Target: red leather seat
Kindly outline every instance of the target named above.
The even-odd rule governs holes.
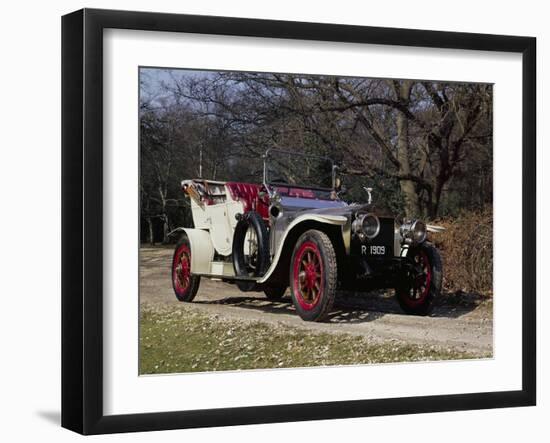
[[[226,186],[231,195],[234,200],[242,202],[244,207],[244,211],[246,212],[254,210],[259,213],[264,220],[269,220],[268,211],[269,207],[267,195],[264,199],[260,201],[259,193],[263,185],[238,182],[227,182]]]
[[[286,196],[300,198],[307,198],[311,199],[316,198],[314,191],[310,189],[296,188],[284,186],[276,186],[275,188],[278,193],[283,196]]]

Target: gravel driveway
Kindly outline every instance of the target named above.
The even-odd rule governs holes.
[[[432,345],[486,355],[492,352],[493,332],[492,303],[481,300],[476,296],[445,297],[445,301],[436,306],[432,315],[428,317],[420,317],[403,314],[394,298],[389,293],[351,294],[340,294],[326,323],[303,322],[295,312],[288,292],[281,301],[271,302],[260,292],[241,292],[236,286],[203,278],[195,301],[187,306],[213,316],[239,320],[244,322],[259,321],[280,326],[291,325],[300,328],[337,334],[342,333],[362,335],[374,341],[395,341],[414,344]],[[160,248],[140,248],[140,304],[148,306],[161,304],[164,308],[179,305],[172,291],[170,271],[173,249]]]

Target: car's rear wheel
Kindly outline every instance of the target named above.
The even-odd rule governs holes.
[[[280,300],[284,295],[286,291],[287,287],[288,286],[277,286],[271,287],[272,286],[264,288],[264,292],[266,296],[268,299],[273,301]]]
[[[410,248],[407,254],[407,259],[410,260],[410,265],[407,270],[396,290],[397,299],[402,309],[407,313],[417,315],[428,315],[432,310],[435,299],[440,296],[442,285],[442,261],[439,252],[434,246],[426,243],[418,247]]]
[[[200,284],[200,276],[194,275],[191,272],[191,248],[188,238],[184,234],[177,244],[174,252],[172,264],[172,283],[175,295],[178,300],[184,302],[191,302],[195,297]]]
[[[297,312],[304,321],[320,321],[324,320],[332,308],[335,299],[337,280],[337,265],[335,252],[330,238],[323,232],[316,230],[309,230],[300,236],[295,246],[291,260],[290,275],[290,285],[292,299]]]

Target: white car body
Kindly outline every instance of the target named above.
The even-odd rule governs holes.
[[[182,181],[182,187],[190,197],[194,228],[178,228],[170,233],[185,232],[189,240],[192,252],[191,261],[191,273],[217,279],[230,280],[236,278],[232,261],[222,259],[230,257],[232,252],[233,235],[237,221],[237,215],[245,212],[245,204],[240,200],[235,198],[228,188],[227,182],[197,179]],[[308,221],[331,225],[344,226],[347,222],[347,218],[339,215],[307,213],[299,216],[292,221],[282,233],[272,254],[271,266],[262,277],[252,279],[259,283],[267,281],[276,267],[281,255],[284,243],[289,232],[299,224]],[[201,199],[197,191],[207,185],[209,190],[213,189],[216,196],[213,202],[206,204]],[[215,259],[215,255],[222,256]]]

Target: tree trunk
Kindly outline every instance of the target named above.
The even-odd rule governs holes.
[[[168,241],[169,225],[167,210],[167,188],[165,184],[163,185],[159,185],[159,192],[161,203],[161,217],[163,224],[163,238],[162,243],[167,245]]]
[[[432,219],[437,217],[439,210],[443,188],[445,182],[438,180],[436,186],[434,193],[434,204],[431,211],[430,216]]]
[[[169,240],[168,236],[169,232],[169,228],[168,217],[166,214],[164,214],[163,219],[163,244],[168,244]]]
[[[396,116],[397,136],[397,159],[399,163],[399,173],[404,176],[411,175],[409,156],[409,128],[407,116],[402,112],[398,111]],[[415,217],[420,215],[420,205],[414,181],[402,179],[400,182],[400,187],[404,197],[405,205],[405,213],[407,217]],[[394,83],[398,98],[402,103],[407,104],[409,100],[412,86],[412,81],[406,80],[399,85]]]
[[[151,246],[154,246],[154,238],[153,225],[151,217],[147,217],[148,233],[148,241]]]

